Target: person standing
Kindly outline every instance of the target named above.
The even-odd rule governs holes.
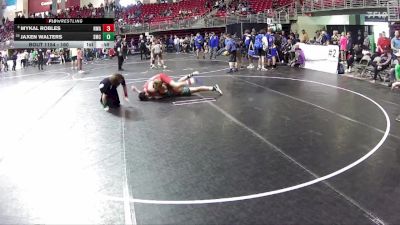
[[[84,71],[82,70],[83,58],[83,50],[80,48],[78,48],[77,53],[77,59],[78,71],[79,73],[83,73]]]
[[[391,41],[391,47],[393,54],[395,54],[399,52],[400,48],[400,34],[399,30],[396,30],[394,34],[394,36]]]
[[[61,48],[59,53],[61,64],[64,64],[65,62],[65,54],[64,49]]]
[[[139,43],[140,55],[142,61],[143,59],[143,55],[145,60],[146,58],[147,60],[147,52],[146,41],[143,35],[140,35],[139,39]]]
[[[43,70],[44,58],[44,53],[41,48],[40,50],[39,48],[37,56],[38,65],[38,69],[40,70]]]
[[[115,46],[115,50],[117,55],[118,61],[118,71],[123,71],[122,65],[123,65],[124,58],[123,53],[123,45],[122,41],[121,36],[118,35],[117,37],[117,41]]]
[[[331,38],[331,44],[334,45],[339,45],[340,40],[340,36],[337,30],[333,30],[333,34]]]
[[[18,52],[19,51],[15,50],[12,56],[13,66],[12,67],[12,71],[16,71],[16,63],[18,56]]]
[[[196,52],[197,59],[199,59],[200,52],[203,52],[203,59],[205,59],[204,50],[204,40],[203,36],[199,33],[197,33],[194,41]]]
[[[362,47],[363,49],[364,50],[368,50],[369,52],[370,48],[370,40],[367,30],[364,34],[364,38]]]
[[[177,54],[181,53],[180,52],[180,40],[177,35],[175,35],[174,40],[174,45],[176,53]]]
[[[254,50],[259,57],[257,70],[266,71],[268,70],[265,67],[265,63],[266,51],[268,47],[267,39],[265,35],[266,35],[266,31],[263,29],[261,29],[257,35],[255,37],[254,46]]]
[[[77,48],[71,48],[70,50],[71,62],[72,66],[71,69],[75,69],[75,65],[77,60],[77,52],[78,52]]]
[[[216,59],[217,49],[218,51],[219,40],[218,36],[213,32],[212,31],[209,42],[210,52],[210,60],[212,59]]]
[[[2,62],[0,62],[0,64],[2,63],[4,67],[3,70],[5,72],[7,72],[9,70],[8,63],[8,57],[7,53],[5,53],[2,58]]]
[[[225,34],[225,49],[228,51],[229,55],[229,66],[230,70],[227,72],[230,73],[236,72],[238,71],[237,64],[237,47],[235,41],[232,39],[230,34]]]
[[[339,43],[340,43],[340,59],[341,61],[345,61],[346,60],[347,44],[347,35],[346,37],[345,32],[342,32],[341,35]]]
[[[364,39],[363,35],[362,34],[361,30],[359,30],[358,29],[357,34],[355,45],[356,44],[360,46],[362,46]]]
[[[266,51],[268,63],[267,62],[268,66],[272,66],[272,69],[276,69],[276,65],[278,54],[275,38],[274,34],[271,32],[274,31],[270,28],[269,28],[266,36],[265,36],[267,39],[268,46]]]

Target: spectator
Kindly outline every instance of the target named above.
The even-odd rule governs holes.
[[[388,85],[388,87],[393,87],[391,86],[395,83],[398,83],[400,86],[400,52],[398,52],[395,54],[397,58],[395,68],[390,70],[390,81]]]
[[[321,31],[321,45],[327,45],[327,44],[329,41],[329,37],[327,35],[326,31]]]
[[[177,54],[181,53],[180,52],[180,40],[177,35],[175,35],[174,40],[174,46]]]
[[[210,59],[216,59],[217,49],[218,51],[219,40],[218,36],[213,32],[212,31],[211,36],[209,41],[210,53]]]
[[[362,47],[364,50],[370,50],[370,39],[368,33],[369,32],[365,32],[364,34],[364,38],[363,42]]]
[[[301,30],[300,42],[303,43],[307,43],[311,40],[310,39],[308,36],[307,32],[305,30]],[[295,36],[292,37],[295,38]]]
[[[384,49],[389,48],[390,48],[391,44],[391,40],[385,36],[385,32],[383,32],[379,34],[379,36],[377,44],[377,49],[378,55],[381,55],[384,51]]]
[[[363,56],[362,52],[362,48],[361,45],[355,44],[354,48],[350,49],[349,52],[349,57],[347,59],[347,68],[345,72],[351,73],[352,71],[352,67],[355,61],[360,61]]]
[[[358,29],[357,34],[356,40],[354,44],[356,44],[360,46],[362,46],[364,38],[360,29],[359,31]]]
[[[340,59],[341,61],[345,61],[346,60],[347,44],[348,40],[347,39],[347,35],[346,37],[345,32],[343,32],[341,33],[340,42]]]
[[[384,81],[383,80],[379,73],[380,71],[384,70],[390,66],[392,55],[390,51],[390,47],[388,48],[383,49],[383,53],[380,55],[380,59],[379,62],[375,61],[372,62],[372,65],[374,69],[374,76],[371,82],[374,83],[375,83],[378,76],[379,76],[380,81]]]
[[[305,56],[303,51],[299,46],[299,44],[296,44],[295,47],[295,57],[293,61],[291,62],[290,66],[293,67],[299,68],[300,67],[304,67],[305,65]]]
[[[27,65],[29,58],[29,54],[27,50],[23,50],[25,51],[23,52],[21,61],[22,63],[22,67],[25,68],[27,67]]]
[[[391,41],[391,48],[394,54],[398,53],[400,48],[400,34],[399,30],[396,30],[394,34],[394,36]]]
[[[203,36],[199,33],[197,33],[195,38],[194,42],[196,49],[196,55],[198,60],[200,56],[200,52],[203,52],[203,59],[205,59],[204,44],[204,40]]]
[[[78,71],[79,73],[83,73],[82,67],[83,61],[83,52],[81,48],[78,48],[77,51],[77,61]]]
[[[322,38],[321,32],[319,31],[320,30],[316,31],[316,34],[314,38],[315,42],[315,43],[320,44],[321,44]]]
[[[11,59],[12,59],[13,62],[12,71],[16,71],[16,63],[18,56],[18,52],[16,49],[13,54]]]
[[[353,40],[351,36],[351,32],[347,32],[347,43],[346,50],[347,48],[347,52],[348,54],[350,50],[351,51],[353,47]]]
[[[293,53],[292,49],[293,49],[292,39],[288,39],[287,43],[284,45],[282,51],[283,55],[283,59],[284,63],[289,64],[293,59]]]
[[[333,45],[339,45],[340,40],[340,36],[337,30],[334,30],[331,39]]]
[[[5,53],[2,58],[2,62],[1,60],[0,64],[3,64],[3,71],[6,72],[9,70],[8,65],[8,57],[7,53]]]

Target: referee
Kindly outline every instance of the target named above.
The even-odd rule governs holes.
[[[117,41],[115,47],[115,51],[117,55],[118,59],[118,71],[123,71],[122,67],[124,59],[123,46],[123,45],[122,41],[121,36],[118,35],[117,37]]]

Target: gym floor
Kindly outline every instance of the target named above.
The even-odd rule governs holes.
[[[105,112],[100,104],[99,81],[117,70],[116,60],[98,61],[83,66],[86,73],[79,74],[71,69],[69,64],[47,66],[43,73],[31,67],[21,71],[0,74],[0,93],[2,106],[0,120],[0,224],[179,224],[400,224],[400,124],[394,120],[400,112],[400,92],[367,82],[309,70],[280,67],[276,70],[264,72],[243,70],[232,75],[226,74],[226,58],[221,57],[219,61],[197,60],[191,55],[168,54],[166,73],[176,78],[196,70],[201,73],[198,77],[204,85],[219,84],[224,94],[221,98],[212,92],[154,102],[139,102],[135,93],[129,90],[129,100],[119,109]],[[141,87],[146,79],[161,71],[150,70],[148,62],[131,55],[125,64],[123,73],[128,83]]]

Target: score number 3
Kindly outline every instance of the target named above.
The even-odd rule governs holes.
[[[114,24],[103,24],[103,32],[114,32],[115,31],[114,28]]]

